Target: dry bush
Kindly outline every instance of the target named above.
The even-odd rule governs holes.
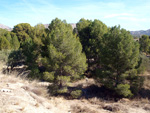
[[[49,95],[47,91],[47,88],[45,87],[34,87],[31,89],[31,93],[32,92],[37,95],[39,96],[48,97],[49,97]]]
[[[114,112],[119,112],[121,110],[119,105],[117,104],[108,104],[104,105],[103,109]]]
[[[99,113],[97,111],[93,110],[92,111],[89,107],[76,105],[72,105],[71,108],[71,113]]]
[[[43,92],[41,88],[35,88],[30,91],[37,95],[42,95],[42,91]]]
[[[150,76],[145,76],[144,85],[143,83],[143,88],[148,89],[150,89]]]
[[[150,100],[147,98],[142,98],[140,101],[140,102],[145,104],[148,103],[150,104]]]
[[[87,100],[92,104],[97,105],[101,105],[99,106],[103,107],[105,102],[101,99],[98,99],[97,97],[93,97],[95,98],[91,98]]]
[[[48,97],[48,95],[46,87],[36,87],[29,84],[30,85],[20,87],[27,91],[35,94],[38,96]]]
[[[42,97],[38,96],[35,94],[34,93],[30,93],[30,94],[38,103],[42,104],[44,101],[44,99]]]
[[[123,98],[118,101],[121,103],[129,103],[130,101],[130,100],[126,98]]]

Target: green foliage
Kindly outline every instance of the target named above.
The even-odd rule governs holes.
[[[98,59],[98,55],[100,47],[99,48],[101,41],[101,40],[104,34],[107,33],[107,26],[103,23],[100,21],[95,19],[94,21],[86,20],[82,18],[77,24],[77,28],[78,34],[79,37],[83,47],[83,51],[84,51],[87,57],[88,66],[88,71],[94,71],[97,66],[97,62],[99,58]]]
[[[6,34],[10,31],[8,31],[5,29],[0,28],[0,36],[6,36]]]
[[[139,74],[143,73],[150,68],[150,61],[148,57],[141,53],[140,54],[140,59],[138,63],[138,66],[136,67],[137,69],[137,73]]]
[[[72,91],[71,94],[72,98],[77,99],[81,97],[82,95],[82,90],[74,90],[76,91]]]
[[[51,73],[52,71],[54,74],[54,84],[59,86],[60,91],[61,93],[61,88],[65,89],[64,88],[70,80],[70,77],[73,76],[77,76],[85,72],[87,66],[86,63],[86,57],[82,52],[82,46],[79,40],[73,33],[71,26],[65,22],[62,21],[56,18],[56,19],[53,20],[49,26],[49,30],[48,37],[45,39],[47,40],[44,44],[45,48],[42,57],[43,55],[42,63],[45,68],[46,66],[46,71]]]
[[[39,24],[35,26],[32,30],[33,30],[32,33],[30,33],[32,37],[30,39],[30,37],[23,42],[22,45],[22,50],[25,57],[26,64],[28,65],[28,69],[30,69],[34,72],[31,72],[32,74],[31,73],[32,77],[35,72],[38,72],[34,70],[35,66],[37,71],[38,69],[41,65],[41,59],[42,47],[44,46],[42,41],[43,41],[46,35],[45,29],[44,26],[45,25]],[[45,53],[45,51],[42,52]],[[34,76],[36,76],[35,74]],[[42,78],[41,76],[40,78]]]
[[[100,43],[101,39],[103,36],[107,31],[107,26],[105,24],[98,20],[94,20],[93,22],[89,20],[86,20],[82,18],[77,24],[77,28],[79,37],[81,42],[83,46],[83,51],[85,52],[88,59],[93,58],[95,58],[98,52],[98,44]]]
[[[58,92],[55,94],[60,94],[67,93],[68,90],[67,87],[60,87],[62,88],[58,88],[56,91]]]
[[[32,37],[34,42],[36,45],[37,49],[41,49],[41,46],[45,46],[43,45],[43,41],[44,41],[46,36],[47,36],[45,28],[46,27],[42,24],[37,24],[33,29],[33,37]]]
[[[5,38],[7,37],[1,36],[0,39],[0,50],[6,49],[4,50],[9,49],[10,49],[10,46],[11,48],[9,41]]]
[[[48,73],[50,72],[44,72],[43,75],[43,79],[47,81],[52,82],[54,79],[54,72]]]
[[[36,37],[40,38],[44,36],[46,37],[47,33],[46,35],[45,26],[42,24],[38,24],[34,27],[33,32],[33,33]]]
[[[14,27],[12,33],[6,30],[0,29],[0,57],[3,61],[7,61],[7,56],[9,55],[7,64],[13,66],[11,67],[18,65],[20,61],[26,64],[31,72],[29,75],[30,78],[37,78],[48,81],[54,83],[50,86],[52,94],[65,93],[68,91],[68,86],[70,81],[79,80],[87,68],[86,60],[88,63],[88,71],[96,75],[96,80],[101,84],[108,88],[112,89],[121,96],[128,97],[132,96],[132,94],[137,94],[142,86],[144,81],[142,77],[138,76],[138,74],[143,73],[149,66],[149,59],[145,56],[141,54],[139,57],[139,44],[135,42],[129,32],[124,29],[120,29],[120,25],[119,27],[106,28],[108,27],[101,21],[95,19],[94,21],[82,19],[77,23],[77,28],[73,30],[69,23],[68,25],[66,21],[62,21],[57,18],[56,17],[49,25],[46,30],[43,24],[39,24],[33,27],[32,27],[27,23],[23,23],[19,24]],[[144,34],[140,40],[140,50],[148,54],[150,51],[150,38]],[[82,94],[82,90],[76,90],[71,92],[72,98],[79,98]],[[39,69],[44,66],[44,71]],[[9,52],[10,49],[14,51]]]
[[[9,42],[10,44],[12,39],[10,33],[7,33],[6,36],[6,38]]]
[[[136,94],[134,95],[138,94],[139,90],[142,88],[144,81],[144,77],[140,76],[134,76],[130,78],[129,77],[130,83],[130,88],[133,94]]]
[[[57,76],[56,80],[57,84],[59,84],[61,89],[61,87],[69,86],[68,85],[69,80],[70,82],[70,77],[68,76]]]
[[[11,50],[8,56],[7,66],[11,66],[9,67],[14,68],[16,66],[21,65],[24,61],[24,55],[23,55],[21,50],[17,49],[19,50]]]
[[[48,87],[48,88],[51,95],[55,95],[68,93],[66,92],[68,91],[67,87],[65,87],[59,88],[59,86],[55,84],[53,84]]]
[[[150,52],[150,41],[149,36],[145,35],[142,35],[142,36],[139,41],[140,45],[140,49],[141,51],[146,53],[146,54]]]
[[[137,70],[135,69],[138,64],[139,58],[139,46],[137,42],[135,42],[129,32],[123,29],[120,29],[120,25],[119,27],[114,26],[116,27],[112,27],[108,33],[104,36],[99,54],[100,58],[100,63],[102,68],[97,70],[97,77],[98,77],[100,82],[104,84],[103,85],[111,89],[115,89],[121,84],[128,84],[130,87],[130,83],[128,82],[129,80],[127,80],[128,76],[133,76],[133,78],[135,78],[136,75],[137,77]],[[130,81],[132,81],[135,79],[131,79]],[[127,90],[128,88],[124,89]],[[129,93],[130,92],[126,93],[129,94]],[[122,85],[120,86],[123,87]],[[126,94],[125,95],[126,97]]]
[[[54,83],[50,86],[49,87],[50,93],[53,95],[67,93],[68,91],[67,87],[70,80],[70,77],[66,76],[57,76],[57,79],[54,75],[53,77],[53,73],[46,73],[48,72],[44,73],[47,74],[48,81],[49,79],[51,83],[52,80],[53,82]]]
[[[12,32],[16,33],[16,34],[21,45],[22,45],[22,44],[26,39],[30,38],[32,32],[32,28],[30,24],[26,23],[21,23],[15,26],[14,27]]]
[[[20,43],[17,37],[18,36],[16,36],[12,37],[12,39],[11,44],[13,49],[15,50],[19,49],[20,45]]]
[[[38,66],[37,68],[36,66],[28,69],[32,70],[31,71],[28,76],[29,78],[34,79],[42,79],[42,77],[40,73],[39,72]],[[34,63],[33,65],[35,65]]]
[[[73,76],[71,78],[71,82],[75,82],[86,78],[87,77],[83,74],[75,76]]]
[[[124,97],[129,97],[133,96],[133,95],[130,90],[130,85],[126,84],[120,84],[118,85],[117,85],[116,89],[115,89],[117,93],[118,94]]]
[[[37,64],[38,57],[38,53],[37,54],[36,50],[38,51],[40,50],[38,50],[37,50],[36,46],[36,45],[32,39],[30,38],[28,38],[22,45],[22,52],[25,57],[25,61],[27,66],[28,64],[28,69],[35,70],[35,68],[38,69],[38,62]],[[34,71],[33,73],[35,73]]]

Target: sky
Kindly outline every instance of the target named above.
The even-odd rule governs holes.
[[[97,19],[101,21],[110,27],[117,25],[119,25],[123,28],[127,30],[133,31],[138,30],[145,30],[150,29],[150,0],[0,0],[0,24],[3,24],[8,26],[12,28],[16,25],[20,23],[28,23],[34,26],[39,23],[45,24],[49,24],[52,20],[56,18],[56,17],[62,20],[66,20],[68,24],[69,23],[76,23],[82,18],[88,19],[91,20]]]

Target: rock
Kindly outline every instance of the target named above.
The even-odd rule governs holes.
[[[12,92],[12,90],[8,89],[0,89],[0,92]]]
[[[106,105],[102,108],[106,110],[112,111],[113,109],[112,105]]]
[[[150,106],[149,105],[145,105],[145,107],[143,109],[147,111],[150,111]]]

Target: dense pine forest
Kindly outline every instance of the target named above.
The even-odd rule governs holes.
[[[109,91],[113,92],[114,95],[118,97],[125,97],[132,98],[138,95],[142,87],[145,77],[141,76],[149,67],[150,41],[150,37],[146,35],[142,36],[139,41],[135,41],[130,32],[118,26],[109,27],[99,20],[87,20],[83,18],[76,24],[76,28],[73,29],[71,25],[64,20],[63,21],[57,18],[51,21],[47,29],[43,24],[38,24],[33,27],[27,23],[21,23],[15,26],[12,31],[8,31],[4,29],[0,29],[0,52],[1,60],[3,60],[9,68],[8,69],[9,72],[19,65],[25,65],[29,71],[28,78],[32,80],[34,79],[38,79],[42,81],[47,81],[53,84],[49,88],[50,94],[53,95],[70,94],[74,98],[79,98],[83,94],[82,90],[76,88],[71,92],[69,91],[70,83],[85,78],[85,76],[88,81],[88,78],[93,78],[96,82],[99,87],[103,87]]]

